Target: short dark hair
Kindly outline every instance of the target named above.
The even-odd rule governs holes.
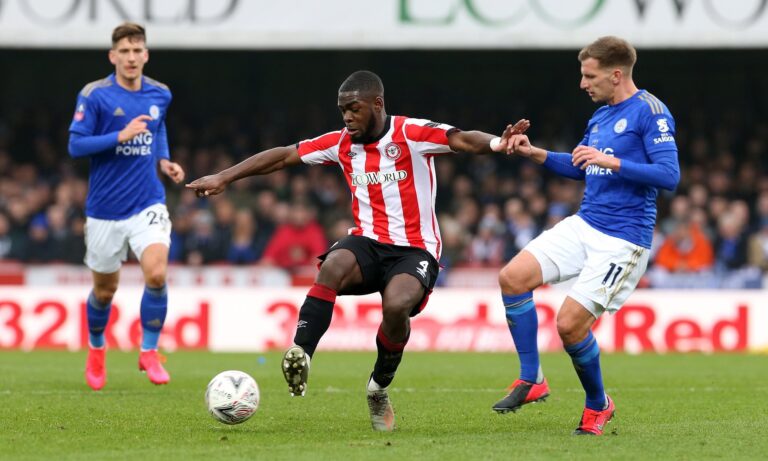
[[[583,62],[587,59],[592,58],[596,59],[599,63],[601,68],[612,67],[624,67],[630,75],[637,58],[637,54],[635,49],[625,40],[615,36],[605,36],[599,38],[595,41],[581,50],[578,56],[579,61]]]
[[[112,46],[114,47],[118,42],[124,38],[128,38],[131,41],[140,40],[146,42],[146,33],[144,27],[135,23],[126,22],[118,26],[113,30],[112,37]]]
[[[369,94],[377,96],[384,96],[384,86],[380,77],[371,71],[361,70],[353,73],[346,78],[339,88],[339,93],[344,92],[352,92],[357,91],[364,94]]]

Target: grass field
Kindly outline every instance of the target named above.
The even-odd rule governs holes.
[[[136,369],[136,353],[108,353],[108,385],[100,392],[89,391],[81,377],[85,353],[51,352],[1,352],[0,357],[0,459],[98,460],[289,459],[379,459],[405,460],[526,459],[641,459],[645,460],[766,459],[768,452],[768,357],[736,355],[602,356],[608,391],[616,401],[617,413],[604,438],[571,436],[583,406],[583,394],[566,354],[545,355],[542,359],[553,393],[548,402],[528,406],[515,414],[497,415],[489,409],[516,374],[517,362],[513,356],[493,354],[407,353],[390,394],[397,414],[397,431],[388,434],[374,433],[369,426],[364,387],[375,353],[319,353],[314,361],[308,394],[304,399],[289,397],[279,370],[279,354],[222,354],[187,352],[170,354],[167,365],[173,381],[166,387],[154,387]],[[214,374],[225,369],[240,369],[254,375],[261,388],[262,404],[254,418],[239,426],[225,426],[211,419],[203,405],[205,385]]]

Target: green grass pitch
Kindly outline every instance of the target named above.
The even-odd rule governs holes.
[[[108,385],[98,393],[87,388],[82,375],[85,353],[51,352],[4,352],[0,353],[0,460],[44,459],[49,460],[216,460],[255,459],[326,460],[413,460],[524,459],[646,460],[765,459],[768,455],[768,357],[761,355],[602,355],[607,390],[616,401],[617,411],[603,438],[570,436],[578,421],[585,398],[566,353],[546,355],[541,359],[553,393],[547,402],[528,406],[515,414],[497,415],[490,408],[517,374],[517,359],[511,354],[407,353],[390,393],[398,420],[395,433],[375,433],[370,429],[364,387],[376,354],[319,352],[315,358],[306,398],[290,398],[279,370],[280,354],[217,354],[205,352],[170,353],[167,367],[173,379],[168,386],[155,387],[136,369],[137,353],[108,352]],[[244,424],[226,427],[210,417],[203,405],[204,388],[212,376],[229,368],[248,372],[260,383],[262,402],[256,415]]]

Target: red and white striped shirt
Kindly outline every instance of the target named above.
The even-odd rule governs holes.
[[[346,128],[298,143],[298,151],[302,161],[307,164],[339,164],[352,193],[352,209],[355,225],[348,234],[369,237],[382,243],[422,248],[439,260],[441,248],[441,239],[435,209],[436,180],[434,162],[434,155],[453,153],[448,144],[448,135],[455,127],[422,119],[415,119],[402,116],[390,116],[387,121],[389,125],[386,132],[378,141],[367,144],[353,144]]]

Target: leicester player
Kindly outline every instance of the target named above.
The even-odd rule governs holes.
[[[159,337],[167,312],[166,276],[171,225],[165,203],[165,192],[157,173],[158,168],[178,184],[184,179],[184,170],[170,159],[165,124],[166,113],[171,100],[171,93],[167,86],[143,75],[143,69],[148,59],[145,30],[141,25],[126,23],[114,28],[109,58],[116,72],[103,79],[87,84],[77,97],[76,110],[70,127],[69,150],[71,157],[88,157],[90,162],[89,188],[86,205],[86,250],[85,263],[93,273],[93,288],[87,299],[87,319],[89,331],[89,349],[85,373],[87,383],[94,390],[102,389],[106,380],[104,331],[109,319],[111,303],[118,284],[120,266],[126,259],[129,245],[140,262],[145,282],[140,309],[143,330],[139,366],[154,384],[166,384],[170,379],[160,360],[157,350]]]
[[[552,152],[533,146],[525,135],[514,135],[508,146],[509,152],[528,158],[565,177],[585,181],[586,187],[579,211],[532,241],[501,270],[499,280],[508,323],[519,356],[521,368],[520,377],[510,387],[512,391],[492,408],[499,413],[515,411],[525,404],[542,400],[550,394],[540,366],[537,345],[538,320],[531,291],[542,285],[577,278],[558,313],[557,329],[586,393],[586,403],[576,434],[600,435],[615,411],[614,401],[605,393],[601,374],[598,345],[590,328],[603,312],[615,313],[635,288],[646,268],[656,217],[656,199],[659,189],[674,190],[680,177],[675,140],[675,122],[667,107],[648,91],[638,89],[631,78],[637,52],[629,43],[617,37],[602,37],[579,52],[582,76],[580,86],[594,102],[603,104],[589,121],[583,139],[572,153]]]
[[[321,338],[330,325],[337,295],[381,293],[383,316],[376,338],[378,355],[367,385],[367,398],[372,426],[374,430],[391,431],[394,427],[394,414],[387,390],[394,378],[410,334],[410,318],[423,310],[436,279],[442,243],[435,212],[435,156],[461,152],[479,154],[505,151],[511,134],[524,132],[528,127],[527,119],[507,127],[501,138],[477,131],[461,131],[451,126],[422,119],[387,115],[384,105],[384,85],[377,75],[368,71],[359,71],[350,75],[342,84],[338,92],[338,107],[345,125],[342,129],[288,146],[269,149],[219,173],[198,179],[187,185],[201,195],[219,194],[231,182],[248,176],[265,174],[298,164],[333,165],[340,168],[352,193],[352,210],[355,226],[319,258],[323,261],[314,284],[300,310],[293,346],[286,352],[282,363],[284,376],[292,396],[305,395],[310,363]]]

